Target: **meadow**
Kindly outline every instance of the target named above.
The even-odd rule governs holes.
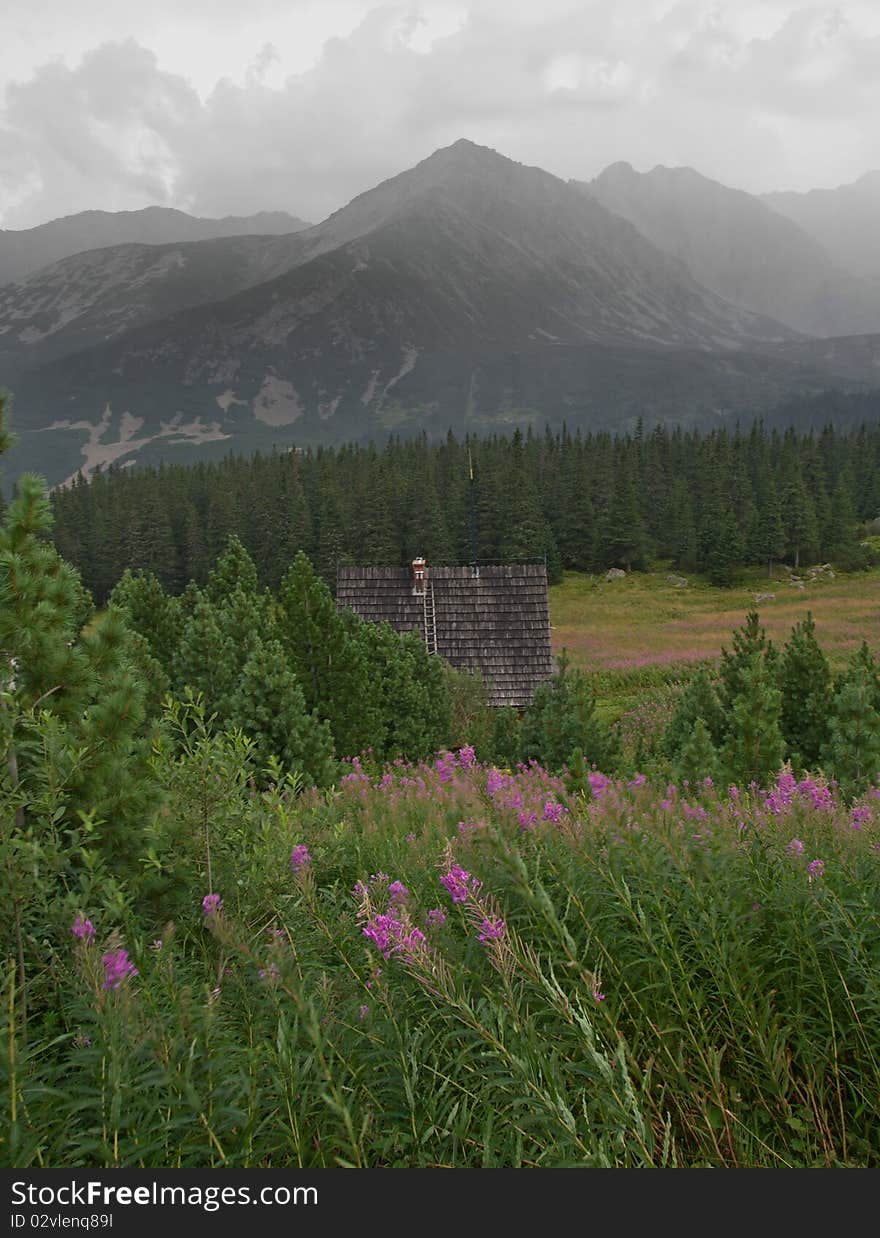
[[[880,787],[845,806],[827,783],[782,771],[772,787],[653,786],[642,776],[614,781],[595,770],[580,791],[535,764],[508,771],[480,764],[469,747],[423,764],[369,768],[353,761],[336,791],[304,791],[288,780],[256,792],[241,737],[211,736],[196,727],[188,750],[155,756],[174,808],[156,818],[142,887],[114,900],[99,882],[55,899],[48,914],[26,1035],[9,965],[0,1046],[8,1091],[3,1110],[3,1160],[18,1166],[724,1166],[877,1166],[880,1162]]]
[[[665,700],[692,674],[696,665],[716,663],[723,647],[730,647],[731,630],[741,625],[749,610],[757,610],[768,636],[781,647],[793,627],[811,611],[816,622],[817,636],[836,670],[866,638],[874,651],[880,646],[880,571],[810,575],[809,569],[797,574],[804,588],[792,586],[788,570],[777,565],[772,580],[765,569],[743,569],[735,588],[717,588],[696,574],[682,575],[665,569],[630,574],[610,581],[603,576],[566,572],[562,583],[549,589],[552,646],[555,654],[566,651],[573,665],[590,673],[603,717],[613,722],[627,711]],[[674,580],[688,580],[683,588]]]

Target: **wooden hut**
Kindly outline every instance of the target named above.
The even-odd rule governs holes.
[[[490,705],[522,708],[530,702],[537,686],[553,674],[554,666],[551,652],[546,565],[530,564],[429,567],[424,559],[415,559],[410,567],[338,567],[336,608],[350,608],[366,622],[386,622],[399,633],[419,631],[429,652],[443,657],[456,669],[480,672],[486,682]]]

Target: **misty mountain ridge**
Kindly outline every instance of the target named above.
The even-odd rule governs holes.
[[[162,244],[249,235],[279,235],[298,231],[309,226],[306,222],[284,211],[265,211],[249,216],[229,216],[217,219],[195,217],[173,208],[153,206],[139,210],[115,212],[91,210],[64,217],[24,230],[0,230],[0,286],[23,279],[35,271],[77,253],[122,244]]]
[[[117,461],[177,458],[295,443],[380,438],[390,432],[444,434],[448,428],[481,432],[534,422],[622,428],[642,417],[691,424],[762,411],[790,395],[859,381],[830,371],[801,332],[704,285],[679,252],[662,246],[633,223],[581,187],[462,139],[356,198],[318,225],[275,237],[236,237],[158,246],[120,245],[69,257],[0,292],[0,381],[13,388],[15,429],[22,435],[18,457],[56,480]],[[785,232],[794,253],[815,255],[815,245],[757,201],[760,218]]]
[[[880,170],[871,170],[852,183],[832,189],[816,189],[803,193],[784,191],[761,195],[762,200],[774,210],[790,219],[825,247],[829,254],[844,267],[861,276],[880,282]]]
[[[775,319],[809,335],[830,336],[880,332],[880,280],[873,283],[854,274],[832,257],[820,242],[758,198],[706,178],[692,168],[658,166],[648,173],[638,173],[626,162],[612,164],[593,180],[580,186],[608,208],[627,219],[659,247],[681,259],[696,280],[734,304]]]

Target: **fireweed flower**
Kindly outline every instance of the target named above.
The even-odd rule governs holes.
[[[825,862],[820,859],[814,859],[809,863],[808,868],[809,874],[811,878],[819,877],[823,874],[825,867]]]
[[[389,885],[389,899],[390,903],[395,904],[403,902],[409,897],[409,891],[405,885],[397,879]]]
[[[601,990],[598,984],[593,987],[592,994],[594,1000],[598,1003],[606,1000],[606,995]]]
[[[795,838],[793,838],[786,847],[786,854],[790,856],[797,856],[803,854],[804,848],[804,844],[802,840]]]
[[[91,941],[95,936],[95,929],[90,919],[85,919],[79,912],[71,928],[71,933],[80,940],[86,940]]]
[[[480,926],[480,932],[478,936],[478,940],[483,943],[490,941],[496,941],[501,939],[505,935],[506,929],[506,922],[502,919],[496,919],[484,918]]]
[[[433,908],[428,910],[426,917],[426,923],[428,927],[443,927],[446,922],[446,914],[444,910],[440,908]]]
[[[391,915],[375,914],[362,929],[363,935],[373,942],[378,951],[387,959],[397,949],[399,938],[403,931],[403,923]]]
[[[426,942],[425,934],[419,928],[413,927],[398,934],[396,949],[406,958],[412,958],[424,949]]]
[[[364,1004],[359,1007],[358,1015],[359,1021],[364,1021],[368,1015],[370,1008],[368,1004]]]
[[[549,800],[544,804],[543,819],[551,822],[555,824],[559,824],[562,815],[563,809],[562,805],[551,800]]]
[[[866,806],[852,807],[850,818],[852,828],[856,830],[861,830],[864,824],[871,821],[872,813],[870,807]]]
[[[465,901],[469,894],[478,891],[482,884],[459,865],[452,865],[449,871],[440,876],[439,880],[449,894],[454,903],[460,903]]]
[[[611,784],[611,779],[605,775],[597,771],[593,771],[588,774],[588,779],[594,799],[599,799]]]
[[[130,960],[126,949],[104,953],[101,958],[105,969],[105,978],[103,987],[108,990],[118,990],[126,979],[139,974],[138,970]]]
[[[222,900],[220,895],[216,893],[210,893],[203,897],[202,904],[204,919],[210,919],[214,916],[219,913],[222,908]]]
[[[487,778],[486,791],[489,796],[493,796],[504,787],[507,781],[507,777],[497,769],[494,768],[490,770]]]
[[[475,764],[476,758],[474,747],[470,745],[466,745],[459,750],[459,761],[462,768],[467,769],[471,768]]]
[[[307,845],[303,844],[299,844],[292,849],[290,860],[290,865],[291,869],[295,874],[311,863],[312,859]]]

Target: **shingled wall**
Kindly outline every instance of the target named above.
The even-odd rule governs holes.
[[[482,565],[476,577],[469,566],[428,567],[428,581],[434,592],[438,654],[456,668],[481,672],[487,683],[491,705],[523,707],[531,700],[537,685],[551,676],[554,668],[551,651],[546,566],[542,565]],[[400,634],[415,629],[424,638],[423,602],[421,596],[413,593],[411,567],[339,567],[337,575],[337,609],[349,607],[367,622],[387,622]]]

